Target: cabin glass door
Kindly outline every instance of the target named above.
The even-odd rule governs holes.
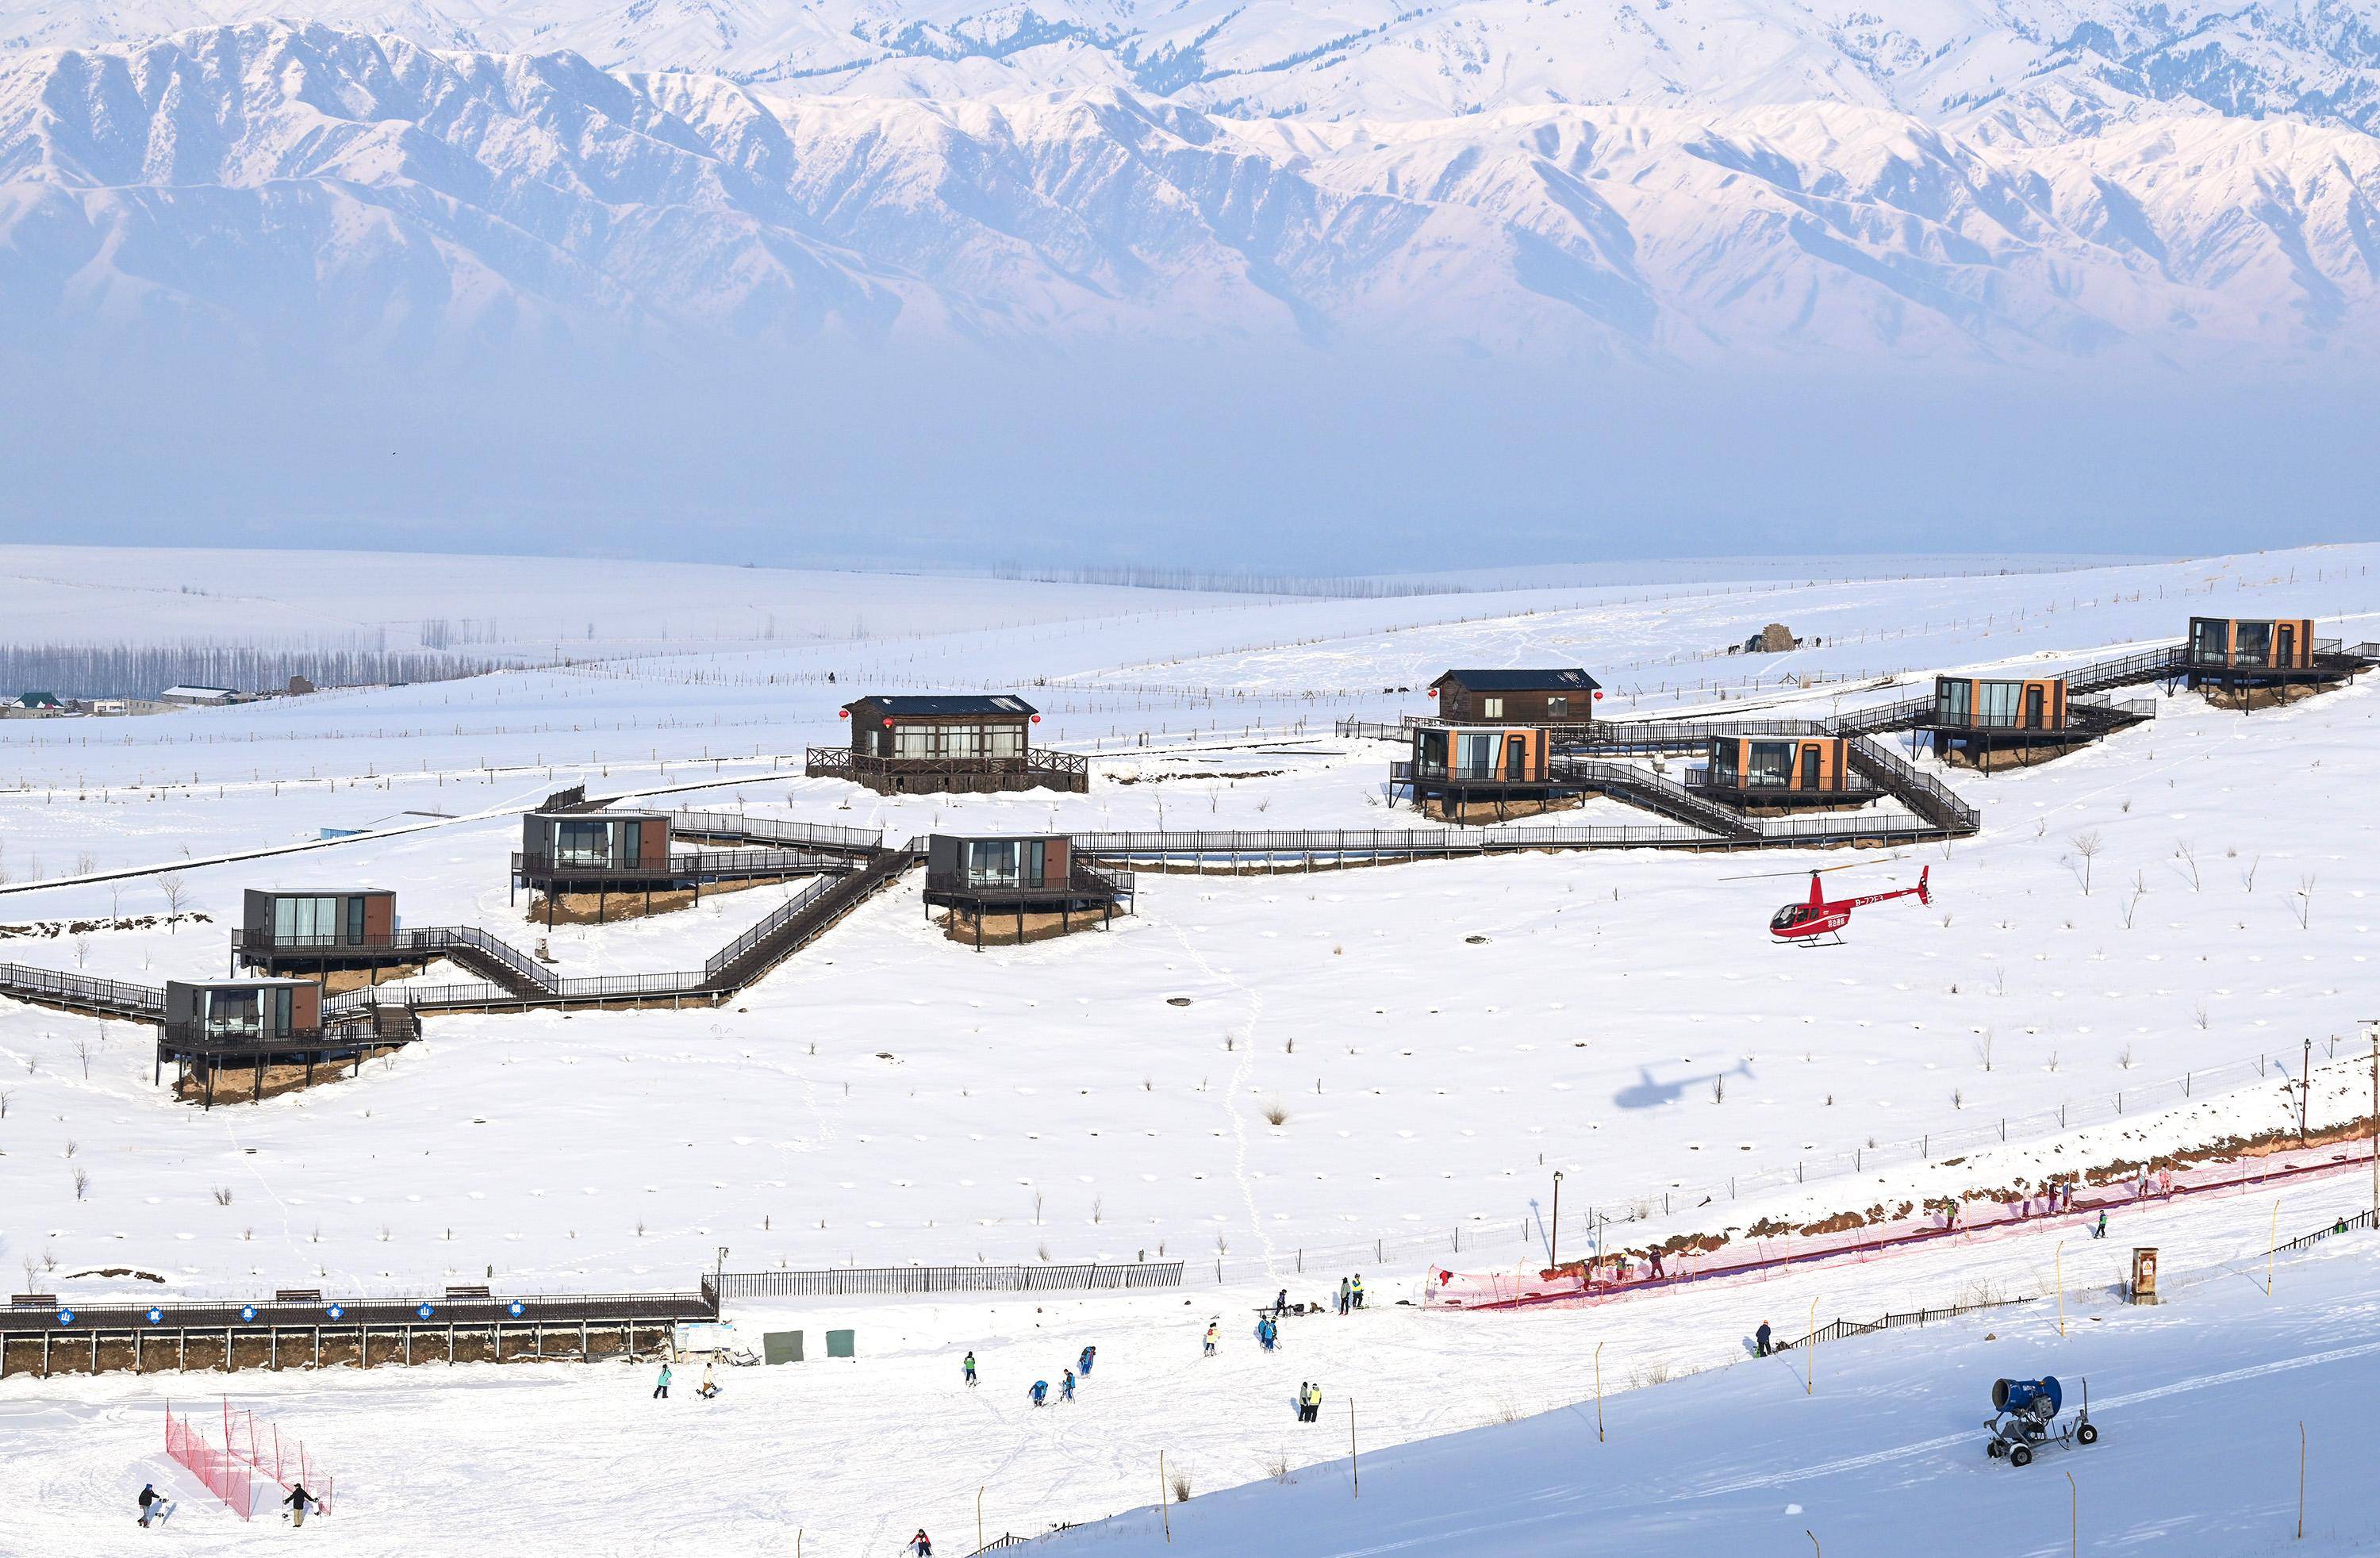
[[[1804,744],[1802,752],[1802,769],[1800,788],[1806,791],[1815,791],[1821,788],[1821,767],[1819,748],[1815,744]]]

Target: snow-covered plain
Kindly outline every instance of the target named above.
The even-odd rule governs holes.
[[[1948,781],[1985,808],[1985,834],[1843,880],[1932,873],[1938,902],[1863,912],[1848,948],[1810,955],[1768,946],[1766,918],[1799,883],[1736,879],[1841,858],[1543,855],[1264,879],[1142,875],[1139,913],[1111,932],[977,955],[926,924],[913,885],[883,897],[720,1010],[431,1018],[425,1043],[314,1092],[198,1114],[151,1086],[147,1030],[0,1004],[0,1262],[86,1301],[126,1284],[74,1272],[129,1265],[164,1279],[141,1293],[399,1292],[485,1276],[504,1292],[686,1286],[725,1244],[731,1267],[1186,1257],[1186,1294],[1086,1301],[805,1306],[794,1323],[861,1328],[855,1370],[739,1372],[713,1427],[660,1417],[616,1439],[642,1376],[566,1368],[231,1381],[337,1450],[358,1551],[435,1548],[464,1528],[629,1552],[695,1518],[719,1549],[887,1552],[923,1518],[952,1552],[978,1484],[1005,1488],[992,1526],[1022,1532],[1148,1502],[1160,1447],[1189,1455],[1202,1491],[1262,1476],[1273,1449],[1248,1430],[1312,1355],[1340,1392],[1384,1393],[1383,1443],[1579,1398],[1583,1339],[1631,1336],[1629,1369],[1718,1362],[1750,1322],[1729,1288],[1580,1314],[1492,1320],[1387,1311],[1268,1365],[1235,1352],[1203,1376],[1190,1343],[1203,1319],[1361,1268],[1381,1304],[1412,1293],[1427,1248],[1511,1265],[1559,1168],[1567,1248],[1592,1211],[1649,1219],[1609,1235],[1709,1230],[2038,1175],[2044,1164],[2283,1125],[2280,1070],[2161,1120],[2011,1147],[2009,1157],[1814,1181],[1796,1195],[1691,1205],[1730,1178],[2110,1097],[2191,1072],[2354,1053],[2373,955],[2374,686],[2247,717],[2167,697],[2155,723],[2041,769]],[[1933,668],[2057,663],[2176,637],[2192,611],[2317,616],[2325,635],[2377,638],[2372,546],[2078,571],[1872,582],[1691,581],[1364,602],[1050,600],[1046,587],[975,582],[949,631],[676,654],[133,721],[0,723],[0,903],[12,928],[161,910],[154,871],[180,868],[205,924],[9,937],[0,956],[147,981],[218,968],[241,886],[392,885],[406,920],[545,937],[565,974],[686,967],[768,910],[779,889],[722,895],[684,914],[545,933],[504,900],[514,809],[579,778],[599,794],[683,784],[682,803],[917,833],[934,828],[1416,826],[1380,793],[1389,747],[1330,736],[1331,719],[1422,710],[1421,684],[1451,663],[1582,663],[1610,684],[1604,712],[1848,707]],[[871,687],[1017,687],[1048,712],[1044,738],[1094,756],[1089,795],[886,799],[794,774],[802,744],[838,739],[837,702]],[[6,1382],[0,1444],[44,1552],[93,1541],[143,1472],[161,1382]],[[1772,1282],[1778,1326],[1815,1293],[1846,1318],[1956,1298],[1977,1282],[2038,1294],[2043,1234]],[[2270,1199],[2145,1212],[2179,1266],[2261,1249]],[[1099,1339],[1104,1394],[1044,1425],[1017,1420],[1023,1382]],[[193,862],[390,819],[418,830],[221,867]],[[1778,618],[1825,644],[1751,661],[1712,652]],[[2367,1192],[2331,1181],[2284,1193],[2288,1223],[2317,1223]],[[884,620],[911,581],[852,577],[846,603]],[[951,1417],[956,1354],[969,1345],[994,1382]],[[717,1467],[726,1486],[688,1497],[662,1461]],[[417,1432],[455,1451],[397,1461],[375,1437]],[[2343,1118],[2361,1107],[2334,1066],[2322,1097]],[[118,881],[55,882],[83,852]]]

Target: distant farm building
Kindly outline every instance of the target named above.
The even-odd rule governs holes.
[[[176,685],[164,688],[158,696],[158,700],[170,705],[192,706],[223,705],[237,701],[241,696],[233,689],[220,688],[188,685]]]
[[[1030,729],[1041,717],[1030,704],[1013,695],[875,695],[856,700],[841,710],[852,727],[848,747],[808,748],[804,770],[808,776],[847,779],[882,794],[971,793],[1049,789],[1078,793],[1088,789],[1088,762],[1085,757],[1033,746]]]
[[[1436,701],[1435,717],[1449,724],[1581,726],[1590,723],[1600,684],[1581,668],[1528,669],[1463,669],[1447,671],[1429,685],[1428,693]]]
[[[1076,854],[1069,836],[1046,834],[972,836],[936,834],[929,838],[924,900],[929,911],[941,907],[949,936],[976,945],[1017,943],[1111,923],[1120,907],[1129,913],[1134,893],[1134,873],[1098,864]]]

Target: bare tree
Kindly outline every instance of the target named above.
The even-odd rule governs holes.
[[[120,882],[109,883],[109,892],[111,903],[110,919],[112,926],[120,919],[120,898],[124,884]]]
[[[2254,890],[2254,882],[2261,860],[2260,855],[2252,859],[2251,865],[2240,874],[2244,890],[2252,895]]]
[[[2311,907],[2316,879],[2312,873],[2301,877],[2299,886],[2293,897],[2292,908],[2300,921],[2301,930],[2310,928]]]
[[[2201,887],[2200,872],[2195,859],[2193,846],[2187,841],[2178,841],[2175,853],[2177,858],[2180,860],[2193,891],[2199,891]]]
[[[2084,893],[2088,896],[2092,890],[2092,865],[2096,857],[2103,851],[2102,836],[2096,831],[2087,831],[2070,836],[2070,846],[2082,863],[2082,880]]]
[[[81,1064],[83,1078],[89,1080],[91,1051],[91,1041],[86,1037],[78,1037],[74,1043],[75,1052]]]
[[[79,1168],[74,1171],[72,1175],[78,1201],[85,1199],[91,1181],[87,1171]]]
[[[2136,871],[2131,893],[2122,908],[2123,921],[2127,930],[2132,929],[2140,901],[2146,892],[2143,872]]]
[[[175,930],[182,907],[188,896],[188,883],[179,871],[159,872],[154,878],[156,884],[164,897],[168,912],[169,930]]]
[[[79,969],[86,968],[91,946],[89,937],[82,935],[76,935],[72,941],[72,946]]]
[[[1994,1029],[1986,1027],[1974,1042],[1974,1050],[1983,1069],[1989,1073],[1993,1068],[1993,1055],[1995,1041]]]

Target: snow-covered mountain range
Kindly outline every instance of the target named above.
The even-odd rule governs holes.
[[[2205,7],[1901,4],[1894,16],[1770,5],[1482,0],[1405,13],[1366,0],[1311,5],[734,6],[676,0],[589,17],[557,6],[343,5],[313,22],[248,18],[135,41],[221,6],[39,6],[1,12],[0,333],[20,343],[129,326],[263,335],[348,355],[418,357],[589,331],[672,339],[943,338],[1427,343],[1625,359],[2132,358],[2189,362],[2366,358],[2380,336],[2380,36],[2371,6]]]

